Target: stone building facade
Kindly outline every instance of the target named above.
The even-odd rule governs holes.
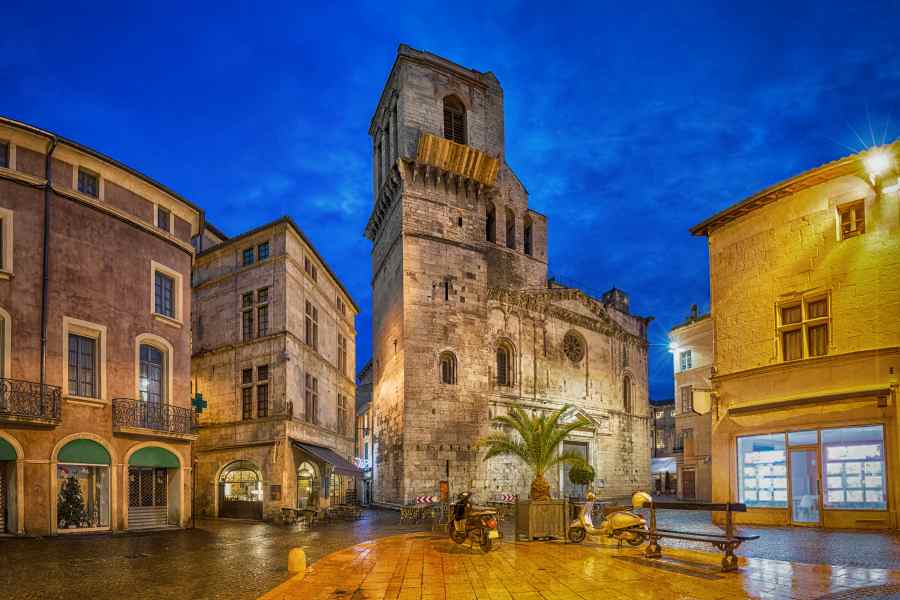
[[[900,497],[900,423],[897,412],[897,385],[900,362],[900,189],[897,170],[900,142],[832,162],[772,186],[693,227],[692,233],[707,237],[710,263],[711,317],[714,334],[712,493],[715,502],[745,501],[749,511],[739,516],[741,522],[782,525],[790,524],[842,528],[897,528]]]
[[[357,378],[356,415],[356,464],[364,472],[358,483],[357,491],[358,499],[362,505],[370,505],[373,501],[373,491],[372,468],[374,452],[374,434],[372,426],[372,408],[371,403],[373,387],[372,376],[372,362],[370,359],[360,371]]]
[[[504,160],[503,92],[495,76],[462,67],[432,54],[401,46],[372,120],[374,204],[365,235],[372,241],[374,478],[375,500],[386,505],[408,503],[418,495],[437,494],[442,482],[448,482],[451,494],[471,488],[482,497],[500,493],[527,494],[531,475],[513,459],[500,458],[484,463],[475,446],[478,439],[491,431],[490,419],[517,402],[533,411],[545,411],[569,403],[590,420],[590,427],[573,435],[564,449],[584,452],[597,471],[596,485],[604,495],[625,495],[649,481],[650,429],[647,384],[647,319],[630,314],[627,295],[615,289],[599,300],[573,288],[547,283],[547,217],[529,208],[527,190]],[[558,494],[568,493],[562,468],[547,477]]]
[[[674,420],[677,443],[680,450],[677,463],[677,496],[682,499],[709,502],[712,494],[712,473],[711,450],[712,417],[707,399],[712,388],[710,379],[712,375],[714,337],[712,320],[709,314],[699,315],[695,304],[687,320],[673,328],[669,334],[670,346],[673,356],[676,415]]]
[[[663,495],[673,495],[677,493],[677,464],[683,448],[678,444],[676,436],[675,417],[676,408],[674,399],[650,400],[650,409],[652,417],[652,448],[651,469],[653,493]]]
[[[190,406],[190,276],[193,252],[190,242],[204,217],[197,207],[160,184],[130,168],[80,144],[12,120],[0,119],[0,532],[34,535],[122,530],[166,526],[183,526],[190,521],[192,416]]]
[[[286,217],[233,238],[207,228],[194,244],[203,250],[197,256],[193,281],[194,291],[192,376],[194,387],[208,404],[201,416],[197,449],[197,512],[202,515],[272,519],[285,507],[316,509],[343,501],[360,471],[353,465],[355,414],[355,317],[359,310],[331,269],[294,222]]]

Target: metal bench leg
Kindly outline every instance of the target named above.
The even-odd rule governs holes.
[[[649,558],[661,558],[661,547],[658,538],[651,537],[648,545],[645,550],[645,556]]]
[[[736,571],[738,567],[738,561],[736,556],[734,553],[734,546],[728,543],[725,547],[725,555],[722,560],[722,572],[729,572]]]

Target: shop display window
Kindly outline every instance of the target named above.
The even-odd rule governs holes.
[[[781,433],[738,438],[739,484],[740,500],[749,507],[762,508],[787,508],[788,494],[785,435]]]
[[[826,508],[849,509],[867,509],[882,510],[886,509],[886,494],[884,442],[883,426],[872,426],[822,430],[822,446],[824,474],[826,485],[825,504]]]
[[[101,529],[110,527],[110,496],[109,467],[104,465],[92,465],[58,464],[57,469],[57,525],[60,530],[81,529]]]

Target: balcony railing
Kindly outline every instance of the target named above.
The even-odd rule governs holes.
[[[28,381],[0,378],[0,420],[42,422],[50,424],[58,423],[60,419],[61,391],[60,387]]]
[[[167,434],[180,435],[192,435],[194,426],[194,411],[190,409],[176,406],[165,403],[156,403],[130,399],[119,398],[113,400],[113,426],[114,430],[143,429]]]

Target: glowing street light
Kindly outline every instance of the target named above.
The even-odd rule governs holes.
[[[670,342],[668,346],[668,350],[673,353],[677,352],[679,349],[678,343],[674,342]]]
[[[873,181],[879,179],[890,171],[894,165],[894,159],[890,151],[884,147],[879,147],[871,150],[866,153],[863,158],[863,166]]]

